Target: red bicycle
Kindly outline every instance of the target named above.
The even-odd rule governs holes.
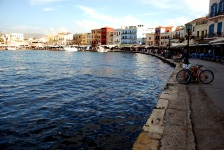
[[[207,69],[206,70],[202,70],[203,65],[201,65],[195,64],[197,65],[188,69],[183,69],[178,72],[176,76],[177,81],[181,84],[185,84],[190,82],[192,78],[195,82],[196,81],[200,80],[202,83],[207,84],[211,83],[214,79],[214,75],[212,71]]]

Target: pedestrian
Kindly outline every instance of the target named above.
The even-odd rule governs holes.
[[[181,60],[182,58],[183,65],[183,69],[188,69],[192,66],[191,65],[189,61],[189,51],[188,53],[186,49],[184,49],[182,53]]]

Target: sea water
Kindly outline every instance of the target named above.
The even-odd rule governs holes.
[[[106,53],[88,52],[44,51],[33,51],[20,50],[16,51],[0,51],[0,136],[0,149],[130,149],[137,138],[156,104],[159,97],[173,70],[171,66],[154,57],[147,55],[135,53],[110,52]]]

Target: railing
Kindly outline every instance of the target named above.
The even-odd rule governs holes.
[[[207,24],[208,22],[208,20],[204,20],[204,21],[197,22],[196,25],[196,26],[201,25]]]
[[[218,11],[217,13],[213,12],[209,14],[209,18],[216,17],[214,16],[224,15],[224,11],[222,10]]]
[[[224,37],[224,33],[222,32],[217,32],[215,33],[210,33],[209,32],[208,37]]]
[[[195,36],[194,39],[195,40],[197,41],[202,40],[208,36],[206,35],[204,36]]]

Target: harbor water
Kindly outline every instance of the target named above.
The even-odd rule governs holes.
[[[12,51],[6,51],[0,51],[0,144],[0,149],[131,149],[133,144],[142,130],[143,126],[146,122],[173,70],[171,66],[163,62],[159,59],[148,55],[133,53],[111,52],[106,53],[88,52],[43,51],[28,51],[24,50]]]

